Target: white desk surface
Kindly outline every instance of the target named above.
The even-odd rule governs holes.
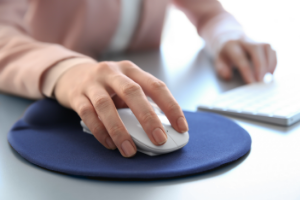
[[[187,199],[300,199],[300,122],[290,127],[284,127],[235,118],[231,118],[234,120],[249,132],[252,138],[252,148],[250,153],[242,159],[223,167],[204,173],[183,178],[155,181],[117,181],[98,179],[90,179],[59,174],[43,169],[31,164],[14,152],[7,142],[7,134],[10,128],[32,101],[0,93],[0,199],[7,200],[20,199],[24,200],[57,199],[71,200],[88,199],[118,199],[143,200],[150,199],[162,200],[170,199],[174,200]],[[243,84],[238,76],[231,82],[225,82],[219,79],[214,72],[211,62],[201,49],[203,45],[202,41],[196,37],[194,31],[180,12],[173,10],[170,15],[161,51],[137,54],[130,54],[110,57],[115,60],[129,59],[164,81],[184,110],[196,111],[196,106],[201,99],[211,97]],[[269,0],[222,0],[224,6],[238,17],[241,22],[253,38],[270,42],[278,52],[279,62],[275,77],[280,80],[297,78],[299,74],[299,63],[300,29],[298,25],[300,21],[299,7],[296,0],[279,1]],[[190,39],[183,41],[178,39],[183,35],[188,35]],[[294,90],[299,90],[296,84]],[[184,31],[179,27],[185,27]]]

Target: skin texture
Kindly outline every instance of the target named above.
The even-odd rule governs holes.
[[[123,61],[119,62],[102,62],[95,64],[80,64],[71,68],[60,77],[56,85],[54,92],[57,100],[64,106],[75,110],[99,142],[107,148],[112,150],[118,148],[121,154],[125,157],[130,157],[134,156],[137,150],[135,145],[120,118],[116,109],[128,107],[132,110],[150,139],[156,145],[161,145],[166,142],[167,136],[161,123],[148,101],[146,96],[150,96],[166,115],[175,130],[182,133],[188,131],[188,125],[180,107],[164,83],[141,69],[133,63],[129,61]],[[215,67],[217,72],[223,79],[228,80],[232,78],[232,71],[235,67],[240,73],[246,83],[261,81],[266,73],[273,73],[277,64],[276,53],[268,44],[251,42],[253,41],[239,40],[232,40],[225,43],[215,60]]]
[[[146,96],[150,96],[166,115],[175,130],[182,133],[188,131],[188,125],[184,115],[180,107],[164,83],[148,73],[142,70],[130,61],[123,61],[119,62],[101,62],[97,64],[81,64],[73,67],[64,73],[58,81],[55,90],[56,99],[64,106],[75,110],[94,135],[97,140],[108,149],[114,149],[118,148],[121,154],[125,157],[132,157],[137,151],[136,147],[119,116],[116,108],[129,107],[137,118],[150,139],[156,145],[161,145],[166,142],[167,136],[159,119],[148,101]]]
[[[233,40],[226,42],[221,50],[215,60],[215,67],[217,72],[219,76],[226,80],[230,80],[233,75],[232,71],[235,67],[239,71],[243,79],[247,83],[252,83],[258,81],[262,81],[266,73],[270,73],[273,74],[277,64],[277,60],[276,53],[269,44],[263,43],[258,43],[242,39],[240,40]]]

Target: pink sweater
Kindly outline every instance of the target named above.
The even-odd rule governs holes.
[[[120,0],[0,0],[0,91],[29,98],[36,99],[51,95],[57,79],[69,68],[78,64],[88,62],[96,64],[96,60],[107,47],[117,27],[120,13]],[[225,11],[217,0],[172,0],[176,5],[184,12],[196,27],[199,33],[205,40],[212,54],[219,50],[226,37],[220,36],[235,33],[239,36],[243,34],[241,27],[233,17]],[[159,48],[165,13],[169,0],[144,0],[138,25],[127,51],[137,51]]]

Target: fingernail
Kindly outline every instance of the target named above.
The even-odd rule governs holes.
[[[153,136],[155,140],[158,144],[163,144],[167,141],[167,137],[165,133],[159,128],[156,128],[152,133]]]
[[[177,125],[179,128],[182,134],[183,133],[188,131],[188,125],[186,121],[183,117],[179,117],[177,121]]]
[[[122,149],[126,156],[129,157],[133,156],[136,152],[134,146],[133,148],[132,144],[127,140],[123,142],[121,146]]]
[[[109,149],[113,149],[111,150],[116,149],[116,147],[111,138],[108,137],[108,139],[107,137],[105,141],[107,145],[109,148]]]

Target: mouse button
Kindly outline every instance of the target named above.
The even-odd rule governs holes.
[[[148,136],[143,129],[139,123],[137,126],[139,128],[131,129],[129,128],[128,130],[133,140],[139,149],[146,151],[148,151],[158,153],[163,153],[167,151],[168,152],[174,150],[176,150],[178,145],[173,141],[173,139],[168,136],[166,143],[160,146],[156,146],[156,145],[152,143]]]
[[[138,148],[139,149],[146,151],[148,151],[160,154],[161,153],[170,152],[168,151],[176,150],[178,145],[169,137],[168,138],[165,144],[158,146],[154,145],[149,138],[140,125],[139,124],[140,131],[134,131],[134,130],[130,132],[131,135],[133,140]],[[133,133],[135,134],[132,134]]]
[[[167,130],[165,131],[167,132],[169,137],[172,138],[177,145],[180,146],[187,144],[189,140],[189,136],[188,132],[183,133],[179,133],[176,131],[171,127],[166,127]]]
[[[168,119],[165,115],[161,114],[157,114],[158,117],[163,125],[171,125]]]
[[[135,142],[137,141],[143,145],[144,144],[148,145],[148,146],[152,144],[146,133],[143,129],[136,117],[133,115],[130,109],[122,109],[118,110],[120,116],[128,132],[131,136],[132,138]]]
[[[132,126],[138,123],[139,123],[135,116],[130,109],[120,109],[119,108],[118,113],[123,123],[126,127],[127,129],[127,126]]]
[[[142,126],[138,123],[133,126],[128,127],[127,129],[129,133],[132,137],[133,138],[139,142],[141,143],[150,144],[152,143],[145,131],[143,130]]]
[[[121,118],[121,114],[123,116],[127,116],[131,115],[135,116],[134,115],[131,110],[130,108],[121,108],[123,109],[119,109],[117,110]]]
[[[168,138],[165,144],[158,146],[154,145],[148,138],[147,142],[143,142],[144,146],[142,148],[143,150],[150,151],[156,153],[166,153],[172,151],[179,149],[178,148],[175,142],[170,138]]]

